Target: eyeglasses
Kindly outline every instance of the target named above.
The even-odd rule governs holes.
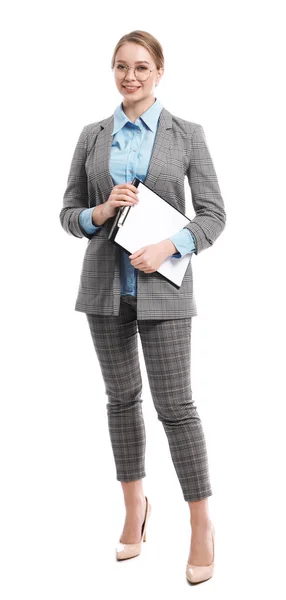
[[[154,71],[154,69],[152,70],[143,65],[140,65],[134,68],[135,67],[129,67],[126,65],[121,64],[117,64],[113,69],[113,70],[115,77],[121,80],[124,79],[129,69],[134,69],[134,74],[137,80],[142,82],[148,80],[152,71]]]

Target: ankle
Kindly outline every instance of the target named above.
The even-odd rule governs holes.
[[[146,500],[144,494],[142,495],[134,496],[131,498],[125,498],[124,500],[126,509],[130,510],[128,509],[140,508],[146,504]]]
[[[195,516],[197,517],[191,517],[190,522],[192,530],[206,530],[210,528],[211,526],[211,521],[210,517],[206,516],[199,516],[201,517]]]

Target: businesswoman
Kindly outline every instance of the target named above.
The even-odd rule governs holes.
[[[75,310],[85,313],[106,388],[108,424],[116,470],[117,480],[121,482],[126,509],[125,522],[116,550],[117,560],[131,558],[141,553],[142,541],[146,541],[146,528],[151,512],[151,505],[143,490],[143,479],[145,475],[145,432],[141,400],[142,383],[138,356],[137,335],[139,331],[152,396],[157,413],[167,435],[171,456],[185,500],[189,504],[192,535],[186,569],[187,579],[191,582],[204,581],[212,576],[214,567],[214,528],[209,515],[208,497],[212,495],[206,445],[201,421],[192,396],[190,373],[192,317],[197,315],[193,286],[191,257],[213,244],[224,228],[226,220],[224,204],[202,126],[171,114],[154,94],[164,71],[164,59],[161,45],[149,32],[137,30],[123,36],[114,49],[112,63],[115,84],[123,100],[110,117],[85,126],[80,134],[73,156],[60,217],[61,224],[65,231],[78,238],[87,237],[88,242],[84,258]],[[188,177],[196,216],[186,227],[169,238],[141,248],[130,254],[107,238],[118,209],[123,206],[136,206],[140,200],[140,193],[131,183],[135,176],[179,210],[185,212],[184,177]],[[191,259],[179,290],[156,271],[169,255],[177,260],[189,252]]]

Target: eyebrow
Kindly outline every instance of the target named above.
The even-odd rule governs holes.
[[[149,62],[145,61],[136,61],[135,64],[142,63],[150,64]],[[118,60],[115,62],[121,62],[126,63],[126,61],[122,60]]]

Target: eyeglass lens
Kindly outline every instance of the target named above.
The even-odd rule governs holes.
[[[143,81],[148,79],[150,75],[150,69],[143,65],[140,65],[134,69],[134,72],[135,76],[138,80]],[[123,79],[126,75],[129,68],[131,68],[125,65],[117,64],[114,69],[115,74],[119,79]]]

